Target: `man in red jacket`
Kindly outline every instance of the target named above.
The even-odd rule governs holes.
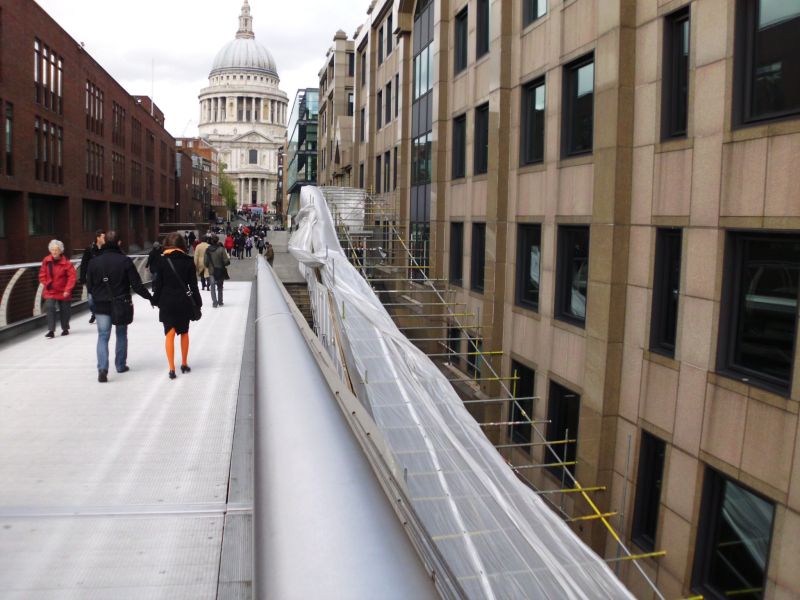
[[[44,288],[42,296],[45,300],[48,331],[45,337],[53,339],[56,325],[56,310],[60,313],[61,335],[65,336],[69,334],[69,325],[71,310],[72,291],[75,286],[77,277],[76,270],[71,261],[64,256],[64,245],[60,240],[50,240],[48,247],[50,254],[43,259],[39,274],[39,280]]]

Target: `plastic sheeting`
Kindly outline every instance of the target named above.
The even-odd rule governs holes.
[[[539,497],[516,477],[463,405],[455,391],[433,362],[402,335],[369,285],[349,263],[340,246],[329,209],[320,190],[311,186],[302,188],[297,231],[290,237],[289,250],[299,260],[306,279],[316,284],[316,278],[306,267],[319,268],[322,284],[331,292],[341,325],[350,377],[359,381],[359,398],[367,404],[396,461],[407,473],[406,487],[413,508],[468,598],[540,598],[558,599],[634,598],[610,570]]]

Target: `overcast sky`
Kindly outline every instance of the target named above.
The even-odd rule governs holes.
[[[208,84],[208,74],[217,51],[236,36],[242,0],[139,0],[132,2],[101,0],[36,0],[76,41],[85,43],[85,49],[132,95],[150,95],[154,78],[155,102],[166,116],[166,127],[175,137],[196,135],[199,111],[198,92]],[[297,89],[318,86],[317,75],[337,29],[343,29],[350,38],[359,25],[365,22],[369,0],[250,0],[256,40],[269,49],[276,61],[283,91],[289,95],[290,110]]]

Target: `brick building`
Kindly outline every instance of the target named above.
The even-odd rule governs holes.
[[[46,254],[46,243],[54,237],[63,240],[69,254],[86,246],[96,228],[118,229],[127,250],[147,247],[157,236],[159,223],[175,219],[176,172],[174,139],[164,128],[164,116],[148,96],[131,96],[71,37],[32,0],[11,0],[4,2],[0,16],[0,111],[5,133],[0,150],[0,264],[37,260]]]

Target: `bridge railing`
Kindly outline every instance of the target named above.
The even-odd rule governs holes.
[[[43,288],[38,279],[41,262],[6,265],[0,265],[0,330],[41,317],[44,309]],[[144,284],[150,283],[150,273],[145,267],[147,255],[130,255]],[[73,307],[80,306],[87,301],[88,293],[85,286],[76,285],[71,298]],[[79,272],[80,258],[70,259]]]

